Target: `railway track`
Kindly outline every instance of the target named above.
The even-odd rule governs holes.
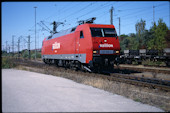
[[[105,73],[101,74],[91,73],[80,72],[80,71],[76,73],[83,75],[81,76],[90,76],[101,77],[102,79],[106,79],[110,81],[115,81],[122,82],[135,85],[139,86],[152,88],[157,89],[163,90],[169,92],[170,90],[170,81],[166,80],[162,80],[153,78],[139,77],[132,75],[128,74],[112,73],[107,74]],[[17,65],[21,65],[33,67],[37,68],[46,69],[44,68],[49,68],[48,72],[52,74],[53,71],[65,71],[65,69],[63,68],[59,70],[57,69],[60,69],[53,65],[48,65],[43,63],[43,62],[26,60],[24,59],[11,59],[13,63],[14,62]],[[75,73],[75,71],[68,69],[70,70],[67,70],[68,73]],[[116,72],[118,72],[127,73],[122,71],[128,71],[126,70],[120,70]]]
[[[134,75],[129,75],[123,74],[115,73],[110,75],[113,79],[117,81],[117,80],[121,82],[124,82],[136,85],[147,87],[154,88],[158,88],[162,90],[169,91],[170,91],[170,81],[166,80],[162,80],[153,78],[140,77],[132,76]]]
[[[120,64],[118,68],[123,69],[132,69],[136,71],[140,71],[147,72],[145,71],[151,72],[162,73],[166,74],[170,74],[170,68],[166,67],[161,68],[163,67],[157,67],[145,66],[139,65],[141,66],[131,65],[125,65],[121,64],[121,66]]]

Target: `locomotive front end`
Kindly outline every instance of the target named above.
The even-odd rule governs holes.
[[[99,26],[94,26],[90,27],[91,34],[93,46],[93,60],[89,63],[92,68],[99,70],[109,70],[109,71],[113,70],[114,64],[117,64],[118,61],[117,61],[119,57],[118,57],[120,54],[120,46],[118,37],[115,29],[113,25],[97,25]]]

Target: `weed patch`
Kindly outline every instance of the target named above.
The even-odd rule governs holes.
[[[2,57],[2,61],[1,66],[3,69],[12,68],[16,66],[11,60],[10,58],[6,57]]]

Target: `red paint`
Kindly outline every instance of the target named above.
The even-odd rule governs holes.
[[[90,27],[97,28],[116,28],[112,25],[108,25],[94,24],[83,24],[78,26],[77,27],[75,31],[75,32],[56,38],[48,40],[46,40],[46,37],[43,41],[42,51],[42,55],[46,55],[63,54],[86,54],[86,63],[89,63],[90,59],[91,61],[93,57],[93,50],[116,50],[120,51],[120,46],[118,38],[114,37],[92,37],[91,34]],[[52,44],[56,43],[54,42],[60,43],[60,48],[58,49],[52,50]],[[114,46],[112,47],[99,47],[100,44],[110,44]],[[80,38],[80,31],[83,31],[84,37],[85,38]],[[117,53],[113,54],[111,55],[117,55],[115,54]],[[103,41],[106,40],[108,41]]]

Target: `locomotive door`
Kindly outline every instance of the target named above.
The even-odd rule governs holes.
[[[80,43],[79,45],[80,35],[80,31],[76,31],[75,34],[75,58],[79,58],[79,51]]]

